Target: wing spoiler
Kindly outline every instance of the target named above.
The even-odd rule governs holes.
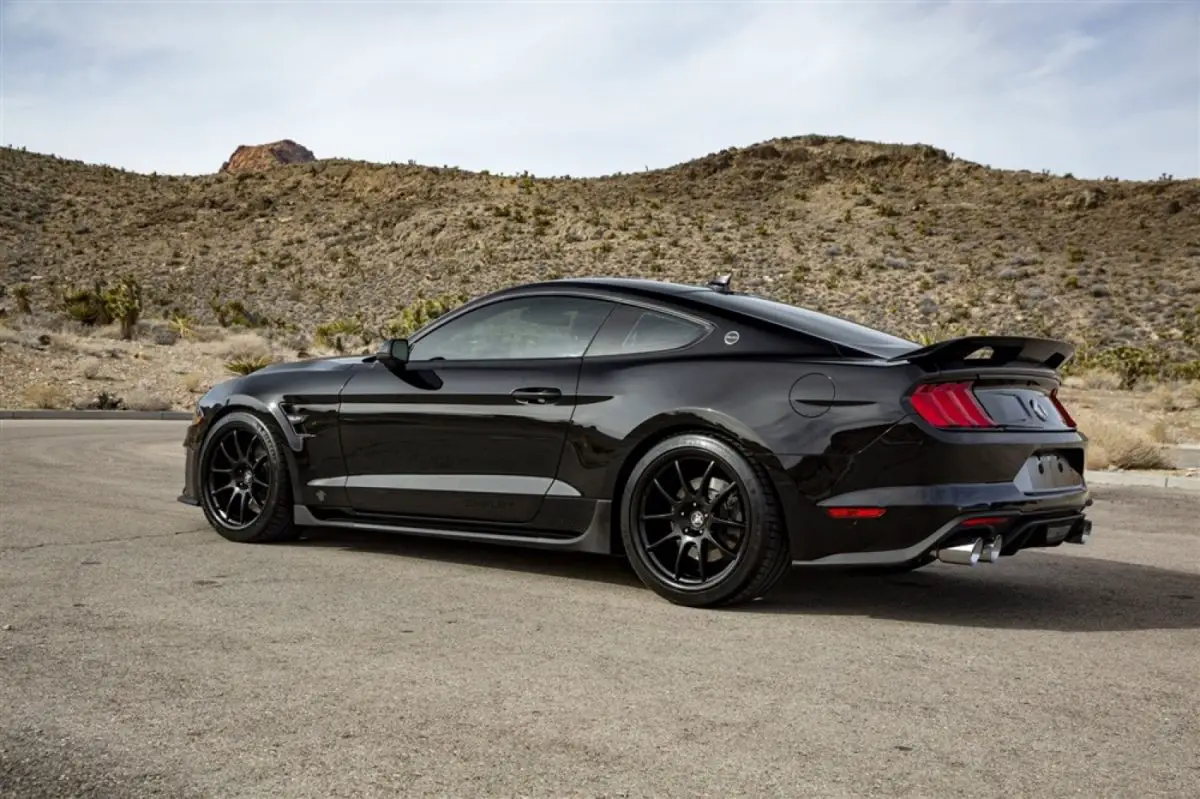
[[[929,369],[938,369],[975,366],[1031,366],[1056,370],[1074,355],[1076,346],[1066,341],[1034,337],[981,335],[949,339],[897,355],[888,359],[893,362],[908,361]],[[991,349],[989,357],[967,359],[968,356],[983,348]]]

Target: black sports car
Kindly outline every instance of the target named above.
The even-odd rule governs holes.
[[[696,607],[735,603],[763,596],[791,566],[857,566],[904,571],[934,562],[981,565],[1028,548],[1086,542],[1092,525],[1083,512],[1092,503],[1083,477],[1086,441],[1057,397],[1058,369],[1075,351],[1071,344],[1041,338],[978,336],[921,345],[845,320],[733,290],[726,276],[702,287],[632,279],[565,279],[515,287],[477,298],[428,324],[408,340],[388,340],[377,354],[277,364],[218,385],[202,398],[188,432],[184,502],[199,505],[218,534],[237,542],[283,541],[312,526],[378,530],[626,556],[644,583],[668,600]]]

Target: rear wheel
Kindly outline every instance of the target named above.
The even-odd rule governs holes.
[[[208,433],[200,455],[199,482],[201,507],[210,525],[224,538],[241,543],[263,543],[294,539],[299,535],[293,523],[292,491],[283,442],[274,427],[252,413],[237,411],[219,419]]]
[[[764,472],[738,448],[710,435],[686,434],[663,441],[646,453],[633,468],[621,499],[622,540],[632,567],[647,587],[674,603],[697,607],[737,604],[765,595],[788,569],[790,556],[777,501]]]

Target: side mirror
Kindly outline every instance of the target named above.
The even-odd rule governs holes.
[[[390,366],[402,366],[407,363],[409,356],[409,342],[405,339],[389,339],[384,342],[378,355],[379,359]]]

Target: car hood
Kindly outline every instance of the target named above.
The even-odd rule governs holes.
[[[257,370],[251,374],[309,371],[338,371],[350,368],[356,364],[362,363],[366,355],[354,355],[352,356],[332,356],[274,363]]]

